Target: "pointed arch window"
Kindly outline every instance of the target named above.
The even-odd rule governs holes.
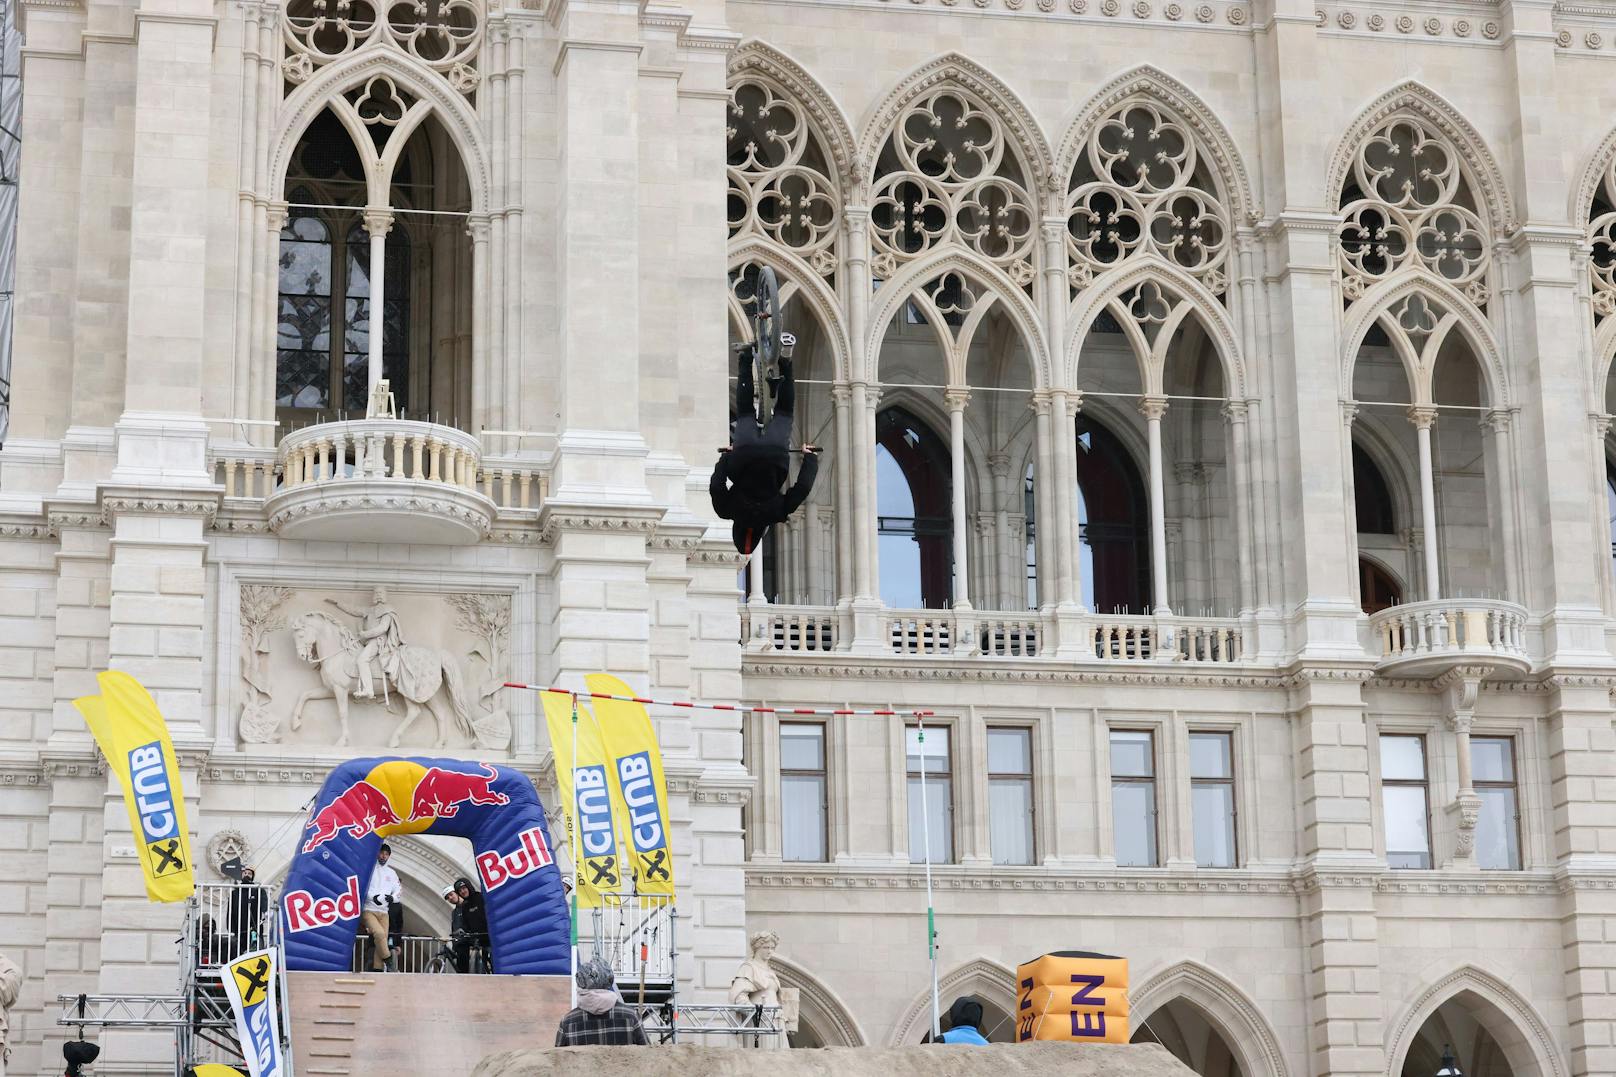
[[[1145,613],[1151,609],[1150,538],[1148,501],[1143,477],[1123,444],[1102,424],[1083,413],[1077,417],[1077,498],[1083,601],[1088,608],[1100,612]]]
[[[731,239],[748,234],[762,236],[801,257],[819,274],[832,279],[837,262],[834,245],[841,204],[823,139],[812,126],[805,110],[779,86],[754,75],[733,82],[727,130],[728,218]]]
[[[883,601],[894,608],[945,608],[952,599],[952,530],[949,446],[930,427],[902,407],[888,407],[877,418],[876,470],[880,584]]]

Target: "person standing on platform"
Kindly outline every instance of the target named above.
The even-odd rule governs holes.
[[[980,1002],[969,996],[961,996],[952,1003],[949,1012],[950,1028],[941,1035],[941,1042],[948,1044],[959,1044],[987,1046],[989,1042],[982,1033],[980,1029],[983,1019],[983,1008]]]
[[[391,853],[390,845],[383,843],[378,853],[377,864],[370,877],[364,910],[361,918],[364,929],[373,941],[371,967],[373,971],[386,971],[392,957],[389,941],[390,923],[390,906],[401,899],[401,883],[397,874],[388,864]]]

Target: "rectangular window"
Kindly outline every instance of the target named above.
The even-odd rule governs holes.
[[[1383,735],[1379,738],[1386,850],[1388,867],[1400,869],[1428,869],[1432,866],[1426,762],[1423,737],[1408,735]]]
[[[1112,804],[1115,856],[1118,866],[1157,866],[1156,796],[1153,735],[1150,731],[1112,730],[1110,734],[1110,763],[1112,779]]]
[[[1234,868],[1238,862],[1235,816],[1234,777],[1232,757],[1232,734],[1227,732],[1191,732],[1189,736],[1190,765],[1195,856],[1198,867]]]
[[[1473,786],[1482,803],[1476,831],[1475,854],[1478,866],[1485,869],[1516,870],[1521,869],[1519,811],[1513,740],[1507,737],[1472,737],[1471,744]]]
[[[783,722],[779,725],[781,769],[781,857],[788,861],[823,861],[827,860],[828,830],[828,808],[825,740],[825,727],[818,723]]]
[[[987,729],[987,745],[991,850],[994,863],[1004,865],[1029,865],[1033,863],[1034,847],[1034,808],[1032,782],[1031,731],[1026,728],[991,728]]]
[[[927,851],[926,838],[929,829],[930,858],[933,863],[948,863],[954,860],[951,752],[949,732],[946,727],[934,726],[924,731],[924,763],[922,759],[921,729],[915,725],[906,728],[906,746],[910,860],[915,863],[925,863]]]

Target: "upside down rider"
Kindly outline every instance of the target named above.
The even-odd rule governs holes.
[[[795,391],[790,359],[779,360],[779,379],[769,379],[776,396],[774,411],[766,427],[758,424],[754,400],[753,352],[750,347],[740,350],[736,405],[738,416],[732,428],[732,443],[722,454],[713,471],[709,489],[714,510],[720,518],[733,521],[732,538],[738,551],[748,556],[755,550],[769,527],[785,521],[809,496],[817,471],[817,447],[807,444],[802,445],[803,457],[796,482],[786,492],[781,490],[789,479],[790,437],[794,411]]]

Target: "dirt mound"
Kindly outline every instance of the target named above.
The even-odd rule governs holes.
[[[485,1056],[471,1077],[712,1077],[912,1077],[956,1077],[1060,1074],[1064,1077],[1193,1077],[1193,1072],[1155,1044],[1106,1046],[1041,1043],[982,1047],[934,1045],[899,1048],[832,1048],[813,1050],[754,1050],[685,1046],[649,1048],[617,1048],[597,1047],[513,1051]]]

